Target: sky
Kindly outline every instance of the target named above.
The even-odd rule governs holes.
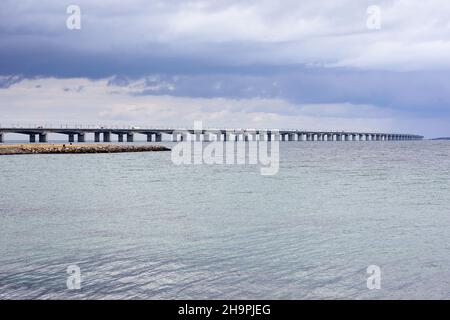
[[[192,126],[194,121],[202,120],[205,127],[380,131],[421,134],[427,137],[450,136],[450,1],[446,0],[333,0],[246,0],[172,1],[138,0],[55,1],[1,0],[0,25],[0,126],[37,124],[60,125],[100,124],[175,127]],[[67,23],[74,20],[67,8],[73,4],[80,8],[80,29],[68,28]]]

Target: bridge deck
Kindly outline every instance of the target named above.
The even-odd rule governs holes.
[[[387,141],[410,140],[422,140],[423,136],[411,134],[371,132],[335,131],[316,131],[294,130],[258,129],[206,129],[198,130],[192,129],[142,128],[77,128],[27,127],[7,127],[5,128],[0,128],[0,143],[4,142],[4,134],[9,133],[24,134],[29,136],[29,142],[36,142],[36,136],[39,136],[39,142],[47,142],[47,135],[50,133],[68,135],[68,142],[75,142],[75,136],[78,136],[78,142],[85,142],[85,138],[86,134],[94,134],[94,141],[100,142],[100,136],[103,135],[103,142],[111,142],[111,135],[118,135],[118,142],[124,142],[124,135],[127,142],[133,142],[135,134],[147,135],[147,141],[162,141],[162,134],[172,135],[174,141],[183,140],[188,135],[194,135],[196,140],[201,140],[201,136],[207,136],[216,135],[217,139],[225,141],[232,139],[239,140],[258,140],[303,141]]]

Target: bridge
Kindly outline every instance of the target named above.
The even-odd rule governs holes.
[[[5,135],[9,133],[28,135],[30,144],[37,142],[44,143],[48,142],[48,134],[59,134],[66,135],[69,143],[76,142],[85,142],[88,134],[92,135],[95,142],[112,142],[112,136],[117,136],[117,142],[134,142],[134,136],[138,134],[146,136],[148,142],[161,142],[163,134],[170,136],[172,141],[184,141],[190,134],[197,141],[204,140],[204,141],[212,139],[222,141],[249,141],[264,140],[269,141],[273,140],[282,141],[396,141],[419,140],[423,139],[423,136],[411,134],[339,131],[309,131],[292,129],[286,130],[264,129],[204,129],[200,130],[190,129],[151,128],[127,127],[120,128],[116,127],[93,127],[89,126],[83,127],[62,127],[58,128],[50,127],[37,126],[33,127],[0,127],[0,144],[5,141]]]

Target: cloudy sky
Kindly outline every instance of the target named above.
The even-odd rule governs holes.
[[[450,0],[371,0],[281,0],[212,0],[206,1],[108,0],[59,0],[2,0],[0,14],[0,124],[98,124],[170,126],[192,126],[193,120],[203,120],[205,126],[391,131],[423,134],[428,137],[450,136]],[[67,7],[74,4],[81,8],[81,29],[67,29]],[[380,29],[369,28],[367,24],[373,17],[366,9],[375,4],[381,11]]]

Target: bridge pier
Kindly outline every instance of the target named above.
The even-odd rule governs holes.
[[[96,143],[100,142],[100,132],[95,132],[94,135],[94,140]]]
[[[32,133],[34,134],[29,134],[29,142],[31,143],[35,143],[36,141],[36,134]]]
[[[48,141],[47,135],[46,133],[43,133],[39,134],[39,142],[42,143],[47,143]]]
[[[132,133],[127,133],[127,142],[134,142],[134,134]]]
[[[157,133],[155,139],[156,142],[161,142],[162,140],[162,134],[161,133]]]
[[[118,142],[124,142],[124,135],[125,134],[121,133],[116,134],[118,135]]]
[[[78,136],[78,142],[81,143],[79,142],[84,143],[85,141],[85,134],[83,133],[79,133]]]
[[[68,142],[71,143],[75,142],[75,135],[73,134],[68,134]]]
[[[154,134],[150,133],[145,134],[147,135],[147,142],[152,142],[153,141],[152,137],[153,139],[153,135]]]
[[[111,133],[109,132],[103,132],[103,142],[109,143],[110,141],[111,143]]]
[[[3,143],[4,141],[4,134],[0,132],[0,143]]]

